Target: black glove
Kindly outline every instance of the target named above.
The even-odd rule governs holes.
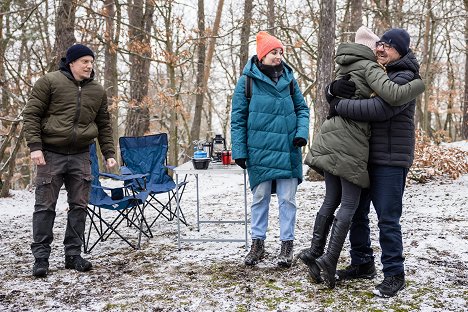
[[[301,137],[297,137],[293,139],[293,146],[298,147],[302,147],[306,145],[307,144],[307,140]]]
[[[348,74],[337,80],[336,80],[331,83],[329,87],[330,93],[336,97],[347,98],[351,98],[354,94],[356,90],[355,82],[349,81],[350,77],[352,77]]]
[[[413,80],[419,79],[423,80],[422,79],[419,73],[417,71],[415,74],[414,72],[414,76]]]
[[[329,119],[330,119],[335,116],[337,116],[339,115],[336,110],[336,105],[339,103],[340,99],[341,98],[334,97],[329,104],[329,112],[326,118]]]
[[[235,163],[240,167],[243,169],[246,169],[246,158],[237,158],[239,159],[235,159]]]

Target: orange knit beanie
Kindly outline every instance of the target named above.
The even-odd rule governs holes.
[[[260,61],[261,61],[264,56],[274,49],[279,48],[280,48],[284,51],[284,48],[281,42],[275,37],[269,34],[269,33],[265,31],[261,31],[257,34],[256,38],[256,42],[257,46],[256,45],[257,56]]]

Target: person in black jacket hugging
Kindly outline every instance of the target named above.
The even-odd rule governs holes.
[[[359,204],[352,221],[349,237],[351,245],[351,264],[343,270],[337,270],[338,281],[359,278],[373,278],[376,274],[373,251],[371,247],[369,221],[370,203],[372,202],[377,214],[378,219],[380,247],[382,251],[381,260],[383,266],[384,280],[375,287],[374,294],[383,297],[392,297],[405,287],[405,280],[403,247],[400,220],[402,213],[402,202],[405,185],[406,177],[414,158],[415,136],[414,114],[416,100],[411,101],[402,106],[393,107],[384,102],[380,96],[368,99],[347,99],[333,98],[330,103],[330,111],[336,111],[338,115],[358,121],[367,121],[371,123],[371,130],[368,173],[370,180],[370,188],[362,190]],[[410,48],[410,36],[406,30],[398,28],[393,28],[384,33],[380,40],[376,44],[376,52],[377,60],[380,64],[384,65],[391,80],[399,84],[404,84],[415,79],[419,78],[419,64]],[[339,88],[334,88],[333,92],[334,96],[342,97]],[[352,87],[352,82],[349,83],[344,89]]]
[[[361,190],[369,187],[370,182],[368,172],[369,142],[371,131],[369,122],[357,121],[339,116],[330,116],[324,122],[315,136],[310,150],[304,162],[325,177],[325,196],[314,223],[311,247],[302,251],[298,257],[309,267],[309,274],[315,282],[321,282],[322,277],[329,288],[334,288],[337,263],[353,217],[359,203]],[[356,32],[355,43],[348,42],[340,44],[337,49],[335,60],[338,65],[337,70],[337,77],[348,77],[356,86],[355,93],[349,96],[356,99],[370,98],[378,95],[392,106],[404,105],[409,101],[414,99],[424,91],[424,83],[420,78],[402,85],[391,81],[382,66],[377,63],[375,52],[376,43],[381,39],[365,26],[361,26]],[[328,233],[330,232],[327,251],[323,253]],[[333,213],[340,207],[335,217]]]

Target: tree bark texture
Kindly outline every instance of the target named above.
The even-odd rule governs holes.
[[[464,79],[465,77],[464,85],[464,89],[462,109],[462,138],[467,141],[468,137],[468,48],[465,46],[465,66]],[[465,42],[468,43],[468,0],[464,0],[465,16],[465,23],[464,34]]]
[[[203,105],[205,89],[204,78],[205,71],[206,49],[206,42],[207,42],[205,30],[204,0],[198,0],[198,28],[197,55],[197,67],[196,82],[195,103],[194,116],[193,118],[190,136],[190,142],[195,140],[199,140]]]
[[[140,136],[145,134],[149,129],[149,107],[151,104],[148,96],[149,74],[150,62],[152,51],[150,39],[150,35],[153,24],[154,5],[152,0],[128,0],[129,10],[129,20],[130,26],[129,30],[130,70],[130,101],[127,116],[127,121],[125,133],[126,136]]]
[[[249,57],[249,40],[251,28],[253,9],[253,0],[245,0],[244,5],[244,16],[241,30],[240,39],[240,58],[239,75],[241,74],[244,67],[248,61]]]
[[[74,34],[75,26],[76,1],[72,0],[62,0],[59,5],[57,12],[55,26],[55,30],[56,34],[52,60],[49,66],[49,71],[57,70],[59,63],[60,59],[66,55],[66,52],[69,47],[76,43],[76,39]]]
[[[318,40],[318,55],[316,79],[317,83],[316,94],[315,96],[316,100],[314,107],[315,118],[314,129],[314,137],[320,127],[326,118],[329,109],[329,105],[325,98],[324,93],[325,88],[333,79],[333,70],[334,66],[333,62],[334,58],[335,43],[336,15],[335,11],[336,5],[336,0],[321,0],[320,11],[320,18]]]
[[[267,0],[267,21],[268,31],[271,35],[275,35],[275,23],[276,19],[275,14],[275,0]]]

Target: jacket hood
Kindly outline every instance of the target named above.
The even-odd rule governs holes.
[[[373,51],[368,47],[361,44],[355,43],[343,43],[338,46],[335,58],[335,62],[340,65],[343,66],[351,64],[361,60],[368,60],[376,62],[376,57]]]
[[[413,72],[418,73],[420,68],[419,62],[417,61],[416,57],[412,51],[411,52],[411,48],[408,53],[401,58],[397,60],[386,65],[387,70],[390,71],[395,71],[410,70]]]
[[[277,83],[274,82],[258,68],[255,61],[257,58],[256,54],[248,61],[244,68],[242,73],[247,76],[257,79],[261,80],[273,86],[278,90],[282,90],[284,88],[288,87],[293,78],[293,71],[291,67],[282,60],[283,68],[284,68],[283,73]]]
[[[59,64],[59,70],[69,79],[75,81],[75,79],[68,64],[66,64],[66,58],[64,57],[62,57]],[[93,68],[91,75],[89,79],[86,79],[81,82],[83,84],[88,82],[94,80],[95,73]]]

